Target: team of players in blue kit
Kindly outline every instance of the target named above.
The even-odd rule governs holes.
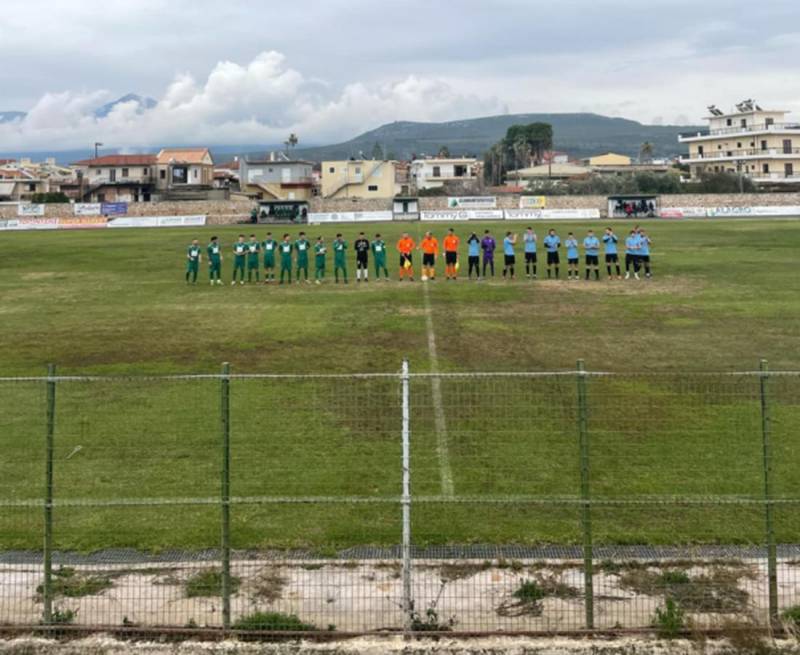
[[[600,238],[590,229],[581,243],[571,231],[563,242],[554,229],[549,229],[542,242],[546,255],[546,273],[548,279],[560,278],[561,247],[566,248],[567,279],[580,280],[580,249],[584,251],[585,280],[600,278],[600,252],[603,251],[608,278],[622,279],[622,275],[619,255],[619,237],[608,226]],[[643,269],[646,278],[652,277],[650,250],[653,243],[644,229],[636,226],[625,239],[625,279],[640,279],[639,274]],[[468,277],[472,279],[473,271],[478,279],[494,275],[494,254],[498,244],[487,229],[482,240],[473,232],[468,239]],[[522,237],[526,277],[535,280],[538,276],[538,237],[532,227],[528,227]],[[503,278],[515,279],[516,270],[516,247],[519,237],[511,232],[507,232],[502,243],[504,259]]]

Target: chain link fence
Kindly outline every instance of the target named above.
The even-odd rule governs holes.
[[[549,373],[413,373],[406,363],[397,373],[353,375],[242,375],[223,367],[221,374],[153,377],[58,376],[52,367],[46,376],[0,379],[0,623],[4,628],[224,631],[317,635],[393,632],[503,633],[715,629],[737,626],[778,629],[800,623],[800,434],[800,372],[751,372],[615,374],[587,371],[579,361],[576,371]]]

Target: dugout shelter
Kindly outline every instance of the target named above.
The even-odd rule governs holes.
[[[660,197],[657,195],[645,194],[627,194],[623,195],[614,195],[608,197],[608,218],[652,218],[658,216],[660,205]]]
[[[304,224],[308,222],[309,206],[308,202],[304,201],[298,201],[283,200],[279,201],[260,201],[258,205],[254,211],[256,222],[260,224],[290,223],[295,224]]]

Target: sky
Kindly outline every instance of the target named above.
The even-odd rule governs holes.
[[[0,27],[0,111],[28,111],[26,119],[0,124],[0,150],[76,148],[98,141],[121,149],[163,144],[277,144],[293,131],[305,145],[339,142],[394,120],[443,121],[505,113],[591,112],[657,124],[700,124],[711,102],[726,110],[745,97],[800,116],[800,92],[797,64],[800,59],[800,24],[796,0],[762,0],[756,3],[737,0],[563,0],[545,3],[540,0],[307,0],[299,2],[247,0],[1,0]],[[156,99],[156,108],[140,113],[134,103],[119,104],[108,117],[96,119],[93,109],[130,92]]]

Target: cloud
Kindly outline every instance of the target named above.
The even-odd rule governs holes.
[[[348,84],[336,92],[329,83],[305,76],[289,66],[283,53],[271,51],[259,53],[247,64],[225,61],[217,63],[202,82],[188,73],[178,73],[159,97],[154,108],[143,112],[136,101],[120,103],[106,116],[98,118],[93,113],[97,106],[111,99],[108,91],[46,93],[35,105],[25,119],[0,125],[0,141],[6,149],[62,149],[80,147],[98,140],[110,147],[124,148],[165,144],[269,144],[282,142],[289,132],[295,132],[307,143],[335,140],[367,130],[393,120],[441,120],[490,113],[502,113],[503,105],[494,97],[480,97],[459,92],[445,80],[412,75],[390,83],[370,84],[359,82]]]

